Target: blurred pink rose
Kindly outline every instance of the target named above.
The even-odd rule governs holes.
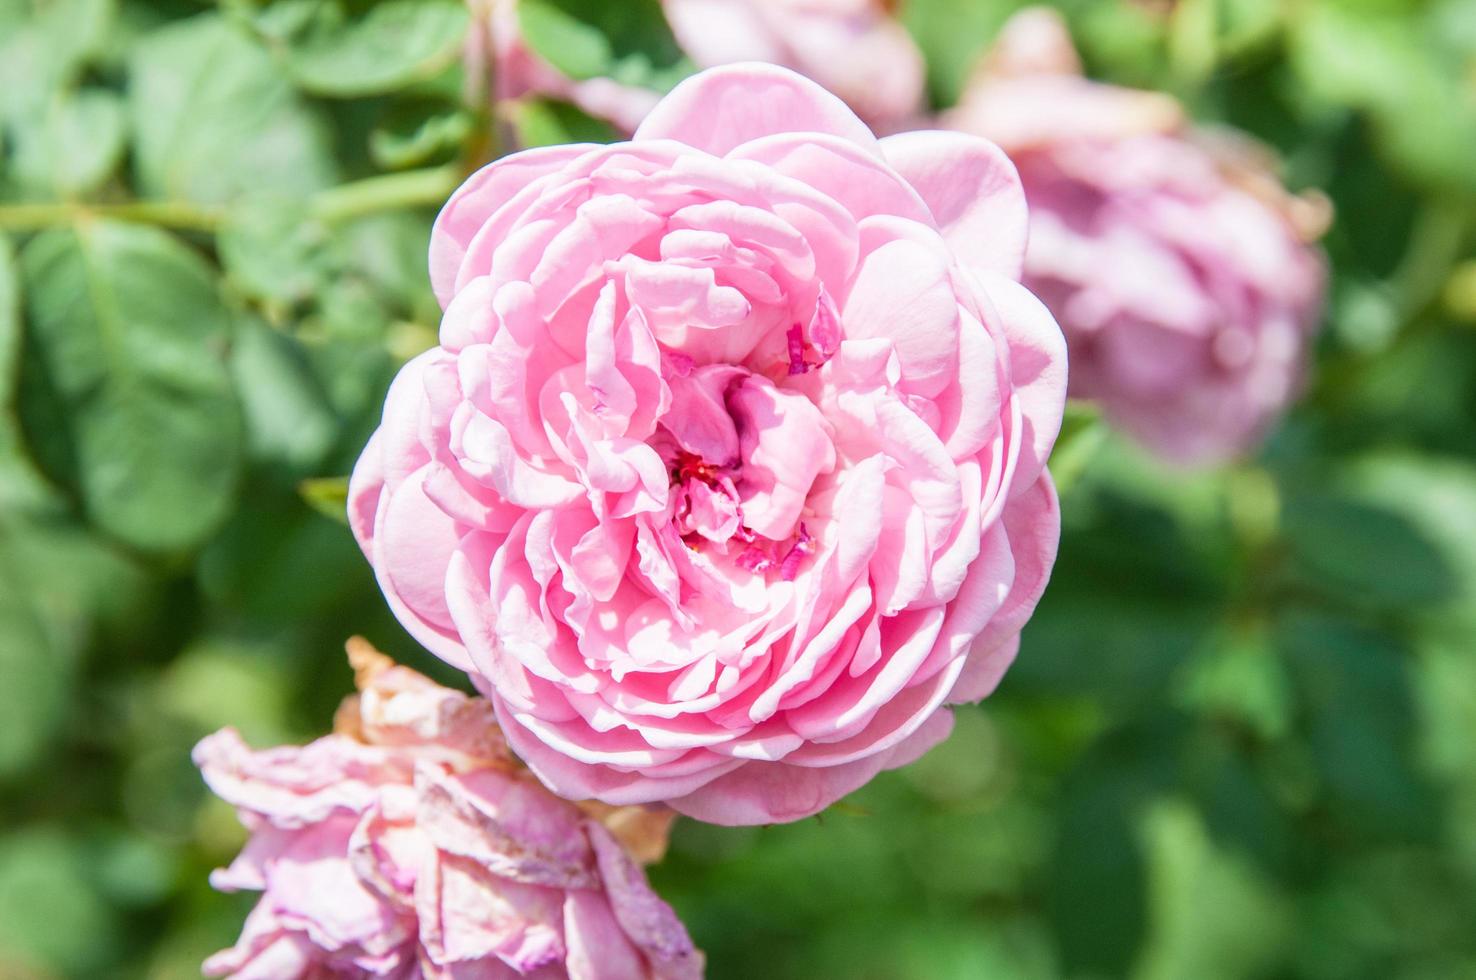
[[[612,980],[700,978],[703,960],[672,911],[650,890],[643,873],[606,828],[520,773],[499,741],[489,704],[443,688],[367,649],[350,649],[360,666],[362,694],[341,709],[336,733],[304,746],[251,751],[230,728],[203,739],[193,754],[212,790],[234,806],[253,835],[235,862],[210,877],[218,889],[263,891],[236,946],[206,960],[206,975],[269,980],[339,976],[440,980],[476,976]]]
[[[469,0],[477,27],[472,32],[472,46],[468,53],[469,68],[474,71],[486,61],[491,73],[494,97],[499,100],[514,100],[530,95],[547,96],[571,102],[590,115],[608,121],[623,132],[631,132],[658,102],[661,94],[652,90],[619,83],[607,78],[595,78],[578,81],[569,78],[531,49],[523,40],[518,18],[517,0]]]
[[[406,365],[390,391],[381,426],[358,463],[350,489],[350,518],[389,602],[408,630],[488,692],[514,750],[559,794],[622,804],[667,800],[679,811],[720,824],[786,821],[810,814],[941,740],[952,723],[945,705],[988,695],[1009,663],[1054,561],[1060,522],[1045,461],[1060,425],[1065,389],[1064,341],[1046,309],[1017,282],[1025,242],[1025,205],[1011,164],[988,142],[961,134],[919,132],[877,140],[851,111],[817,85],[779,67],[752,65],[714,69],[685,81],[656,108],[630,143],[528,150],[483,168],[445,205],[432,234],[431,278],[446,310],[437,347]]]
[[[699,68],[757,60],[785,66],[811,77],[846,101],[865,121],[880,129],[895,130],[917,117],[924,108],[925,63],[920,52],[903,26],[892,16],[890,0],[662,0],[666,15],[679,45]],[[658,92],[601,78],[574,82],[525,45],[518,25],[517,0],[472,0],[481,22],[489,31],[497,98],[515,99],[531,93],[569,100],[590,114],[609,121],[625,133],[632,132],[660,98]]]
[[[1220,461],[1251,449],[1299,390],[1309,341],[1318,322],[1324,291],[1324,263],[1312,243],[1326,224],[1326,205],[1314,198],[1293,198],[1276,182],[1267,156],[1246,139],[1188,131],[1180,105],[1166,95],[1108,86],[1084,79],[1066,28],[1055,12],[1031,8],[1012,19],[947,125],[996,140],[1012,156],[1030,202],[1030,240],[1024,279],[1055,313],[1067,334],[1071,365],[1071,396],[1100,401],[1109,418],[1167,460],[1188,464]]]
[[[893,15],[893,0],[662,0],[669,22],[682,49],[702,68],[758,60],[788,67],[813,79],[845,101],[864,121],[879,129],[892,130],[915,118],[924,108],[925,62],[909,33]]]

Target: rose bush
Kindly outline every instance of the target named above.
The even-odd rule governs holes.
[[[1013,17],[947,125],[998,141],[1017,165],[1030,206],[1030,239],[1024,281],[1053,310],[1069,339],[1072,396],[1100,401],[1109,418],[1161,456],[1180,463],[1218,462],[1250,449],[1296,394],[1324,295],[1323,260],[1311,244],[1326,225],[1325,205],[1315,198],[1290,196],[1276,180],[1267,156],[1243,137],[1189,131],[1180,105],[1167,95],[1100,84],[1085,79],[1064,24],[1055,12],[1032,8]]]
[[[923,111],[925,66],[922,55],[903,26],[893,17],[888,0],[663,0],[664,10],[678,45],[701,68],[748,61],[763,61],[788,67],[812,78],[843,99],[868,123],[888,130],[901,127]],[[473,0],[480,19],[490,34],[497,97],[511,100],[530,93],[564,98],[629,134],[658,101],[658,92],[606,78],[571,80],[524,42],[518,19],[517,0]]]
[[[365,648],[351,644],[362,691],[341,708],[335,733],[305,746],[251,751],[231,728],[207,737],[194,752],[210,788],[234,806],[253,836],[236,860],[210,878],[217,889],[263,891],[237,945],[208,959],[206,975],[271,980],[332,976],[426,978],[533,976],[577,980],[676,980],[702,976],[702,958],[675,915],[650,889],[640,868],[604,824],[551,795],[514,764],[498,734],[488,704],[437,685]]]
[[[492,701],[512,747],[559,794],[620,804],[667,800],[679,811],[720,824],[783,821],[814,813],[883,769],[905,763],[945,736],[952,721],[945,705],[988,695],[1010,662],[1054,560],[1060,522],[1045,462],[1064,411],[1064,340],[1047,310],[1017,282],[1025,241],[1025,204],[1012,166],[991,143],[961,134],[916,132],[879,141],[837,98],[786,69],[753,65],[715,69],[683,82],[649,116],[631,143],[527,150],[484,167],[448,201],[433,230],[430,274],[445,308],[439,345],[403,367],[350,483],[350,520],[394,612],[426,647],[468,672]]]

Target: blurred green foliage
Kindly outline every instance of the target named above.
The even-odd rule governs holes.
[[[948,743],[812,821],[742,831],[683,823],[655,879],[707,950],[713,978],[1448,978],[1476,976],[1476,106],[1476,7],[1467,0],[1074,0],[1064,4],[1094,75],[1179,94],[1202,120],[1244,127],[1282,152],[1294,187],[1322,186],[1334,201],[1332,298],[1308,395],[1256,460],[1214,473],[1169,472],[1089,423],[1076,426],[1056,463],[1070,481],[1057,575],[1001,690],[982,707],[962,709]],[[207,798],[187,755],[197,737],[228,723],[259,744],[314,738],[351,682],[339,645],[359,631],[415,667],[457,682],[393,624],[347,531],[331,517],[397,364],[433,341],[438,312],[423,267],[433,207],[506,137],[537,144],[610,133],[563,104],[530,101],[494,117],[459,59],[468,19],[459,0],[221,0],[0,0],[0,951],[0,977],[185,977],[235,934],[252,897],[213,894],[204,879],[242,840],[229,809]],[[685,67],[649,3],[526,2],[524,28],[568,70],[665,88]],[[905,0],[900,13],[928,55],[934,101],[947,106],[1013,4],[1000,0]]]

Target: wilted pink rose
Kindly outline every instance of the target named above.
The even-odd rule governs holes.
[[[351,522],[393,608],[410,632],[486,690],[514,749],[559,794],[620,804],[667,800],[679,811],[721,824],[784,821],[810,814],[942,739],[952,723],[946,704],[984,697],[1009,664],[1053,562],[1060,524],[1045,461],[1060,424],[1065,392],[1064,340],[1045,308],[1017,282],[1025,235],[1024,203],[1012,167],[992,144],[966,135],[923,131],[879,140],[835,97],[787,69],[753,65],[714,69],[681,83],[626,144],[535,149],[493,163],[468,180],[440,213],[431,244],[431,279],[446,309],[438,347],[408,363],[392,387],[380,427],[358,463],[349,492]]]
[[[920,50],[892,13],[892,0],[662,0],[666,16],[679,45],[699,69],[753,60],[778,64],[806,74],[842,98],[868,123],[889,130],[899,128],[923,111],[925,66]],[[659,99],[659,92],[602,78],[571,80],[523,42],[515,0],[471,0],[479,23],[489,34],[497,98],[514,99],[530,94],[562,98],[627,133],[632,132]]]
[[[235,862],[210,878],[218,889],[263,891],[237,945],[206,960],[205,974],[253,980],[288,980],[334,976],[445,980],[465,977],[615,980],[701,978],[702,958],[673,912],[650,889],[643,873],[603,824],[550,793],[514,765],[499,739],[489,704],[449,690],[362,648],[358,652],[362,692],[339,712],[338,732],[307,745],[253,751],[229,728],[202,740],[193,754],[212,790],[234,806],[253,835]]]
[[[1325,206],[1315,199],[1291,197],[1273,177],[1269,160],[1246,139],[1189,131],[1180,106],[1166,95],[1097,84],[1084,78],[1065,26],[1054,12],[1032,8],[1012,18],[948,125],[998,141],[1016,162],[1030,205],[1030,237],[1025,282],[1050,306],[1065,330],[1071,352],[1071,396],[1100,401],[1109,418],[1165,458],[1182,463],[1217,462],[1251,448],[1299,390],[1308,343],[1318,321],[1324,289],[1324,264],[1311,243],[1326,224]]]

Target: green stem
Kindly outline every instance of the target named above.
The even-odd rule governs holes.
[[[313,213],[323,221],[339,221],[394,208],[443,204],[464,178],[462,171],[454,164],[366,178],[331,188],[316,196],[313,202]]]
[[[78,202],[0,205],[0,231],[34,231],[56,226],[76,223],[91,218],[108,218],[152,224],[186,230],[212,232],[217,229],[223,216],[223,209],[184,202],[162,201],[130,201],[132,202],[87,204]]]
[[[27,232],[99,218],[129,221],[185,230],[213,233],[218,230],[228,209],[224,206],[195,204],[188,201],[139,201],[96,203],[71,202],[0,205],[0,231]],[[327,189],[312,198],[311,213],[325,221],[341,221],[381,211],[417,206],[440,206],[460,184],[464,175],[458,166],[449,165],[370,177]]]

